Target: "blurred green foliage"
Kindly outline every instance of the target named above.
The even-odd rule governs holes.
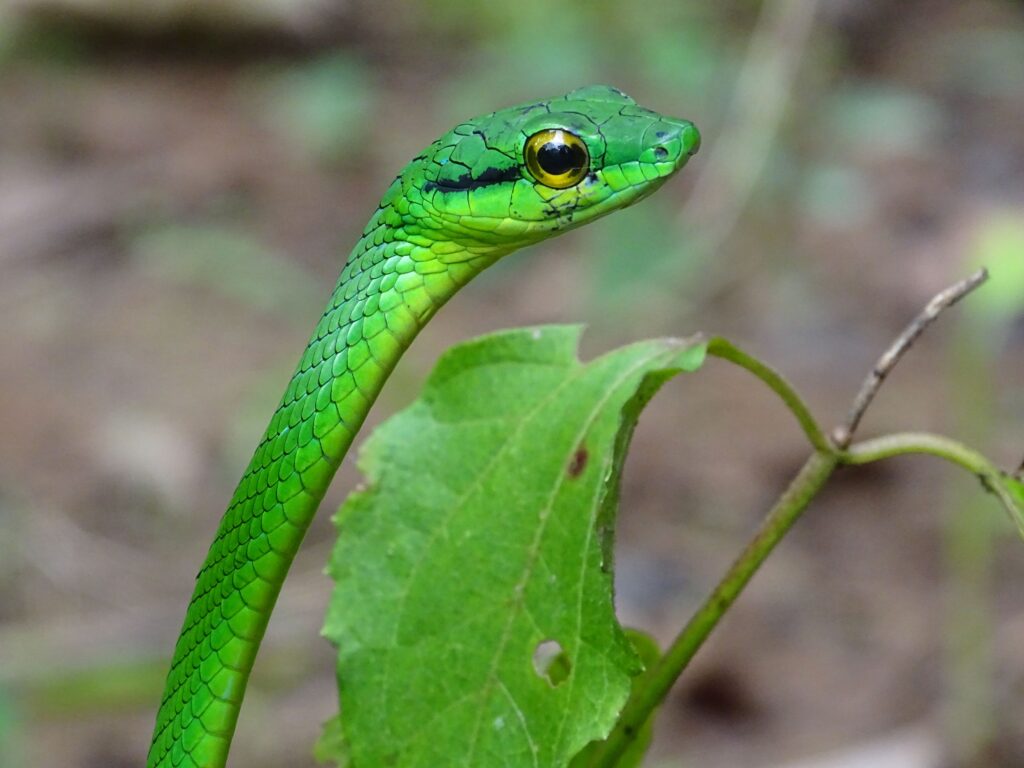
[[[55,664],[26,681],[25,708],[38,716],[72,716],[91,711],[118,712],[133,711],[152,702],[154,696],[159,696],[166,674],[166,662],[161,656],[154,659],[117,659],[78,670],[70,670]]]
[[[1024,314],[1024,221],[1015,213],[1008,211],[987,217],[979,228],[969,259],[975,267],[984,267],[988,269],[992,278],[982,291],[968,303],[966,312],[971,321],[978,325],[977,332],[1002,340],[1016,318]]]
[[[22,64],[26,63],[53,71],[60,70],[70,70],[87,64],[95,51],[91,42],[76,32],[73,27],[66,25],[26,22],[12,15],[8,17],[4,9],[0,7],[0,72],[5,64]]]
[[[17,28],[13,22],[8,18],[6,12],[0,9],[0,67],[2,67],[6,60],[14,54],[16,45],[17,35]]]
[[[493,93],[501,93],[511,99],[525,99],[560,93],[586,83],[605,82],[628,90],[642,102],[656,96],[664,111],[671,112],[673,103],[688,116],[699,115],[717,103],[715,83],[727,83],[738,56],[722,16],[701,3],[658,0],[644,4],[644,13],[637,13],[634,6],[605,0],[554,7],[543,0],[525,0],[514,4],[429,0],[423,17],[435,35],[470,39],[472,44],[462,48],[461,56],[467,61],[449,81],[442,101],[460,114],[475,114],[482,105],[493,104]]]
[[[823,162],[808,168],[801,185],[798,201],[804,214],[821,225],[836,228],[854,227],[863,222],[870,209],[871,187],[863,172],[853,166]]]
[[[261,241],[250,226],[224,222],[185,224],[173,222],[159,222],[143,227],[130,238],[130,248],[134,259],[145,269],[161,280],[200,285],[258,309],[275,311],[284,315],[305,318],[304,306],[322,301],[322,289],[317,281],[291,261],[281,258]]]
[[[12,701],[3,687],[0,687],[0,756],[3,762],[4,768],[19,768],[24,764],[22,756],[22,746],[20,738],[19,718]]]
[[[1024,79],[1024,37],[1018,28],[1012,26],[1004,28],[986,27],[970,30],[959,30],[946,36],[934,66],[946,69],[951,80],[960,90],[977,95],[1001,98],[1015,98],[1019,96]]]
[[[833,89],[828,97],[822,113],[821,127],[831,154],[855,151],[877,154],[886,152],[916,154],[939,137],[942,126],[942,112],[931,99],[917,91],[889,86],[856,83]]]
[[[362,140],[369,132],[379,91],[370,68],[356,56],[340,51],[333,51],[302,62],[260,72],[259,81],[262,105],[270,120],[290,140],[313,161],[332,164],[339,164],[354,156],[359,157]]]
[[[678,233],[671,225],[677,213],[674,201],[655,196],[641,205],[622,211],[602,222],[599,228],[589,228],[583,232],[588,290],[585,295],[588,316],[594,317],[598,332],[611,331],[615,326],[628,325],[638,320],[637,306],[645,306],[645,319],[660,315],[678,316],[680,307],[686,301],[688,281],[692,276],[687,268],[695,264],[694,260],[680,260],[680,251],[686,244],[678,242]]]

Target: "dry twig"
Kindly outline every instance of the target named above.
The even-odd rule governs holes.
[[[986,281],[989,275],[984,268],[935,295],[921,313],[912,321],[883,354],[864,381],[844,424],[834,429],[832,437],[837,447],[841,449],[847,448],[864,415],[876,396],[882,384],[893,369],[924,331],[938,318],[941,313],[955,304]]]

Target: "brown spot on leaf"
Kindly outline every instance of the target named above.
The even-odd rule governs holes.
[[[575,452],[567,468],[568,475],[573,478],[580,476],[586,467],[589,456],[587,449],[581,445]]]

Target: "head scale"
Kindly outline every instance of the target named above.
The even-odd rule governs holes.
[[[619,90],[606,86],[589,86],[554,99],[508,108],[462,123],[438,139],[403,171],[383,202],[400,201],[402,225],[409,235],[452,241],[477,252],[483,249],[504,252],[580,225],[648,196],[684,165],[699,147],[700,137],[693,124],[645,109]]]

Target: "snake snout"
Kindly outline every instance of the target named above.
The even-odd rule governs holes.
[[[699,148],[701,140],[698,130],[691,122],[685,120],[669,118],[662,118],[653,127],[653,136],[655,143],[652,149],[653,159],[659,163],[672,163],[679,167],[683,165]]]

